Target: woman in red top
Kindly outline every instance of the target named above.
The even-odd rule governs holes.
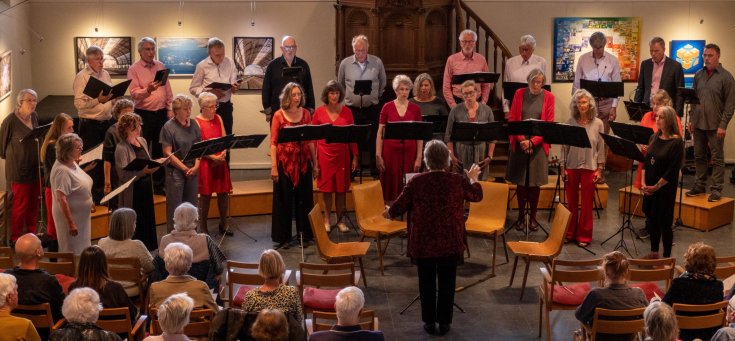
[[[463,262],[463,255],[466,245],[464,207],[465,200],[476,202],[483,199],[482,187],[477,183],[481,168],[475,163],[463,175],[449,171],[450,162],[449,151],[446,145],[437,139],[428,142],[423,153],[428,172],[417,175],[411,179],[395,202],[385,213],[385,217],[396,217],[408,212],[408,238],[407,255],[417,264],[424,330],[431,334],[436,334],[435,322],[439,324],[439,335],[446,334],[452,321],[452,313],[456,280],[456,267]],[[437,297],[437,277],[438,279],[438,300]]]
[[[219,153],[204,156],[200,161],[198,187],[200,208],[199,213],[200,229],[202,233],[208,233],[207,220],[212,193],[217,193],[217,199],[220,219],[219,226],[219,234],[231,236],[232,232],[227,229],[228,204],[229,194],[232,190],[229,168],[226,161],[226,150]],[[220,116],[216,113],[217,107],[217,96],[209,92],[202,92],[198,98],[201,113],[194,118],[201,131],[201,141],[225,136],[225,130]]]
[[[279,96],[281,107],[272,117],[270,154],[272,163],[271,175],[273,182],[272,231],[272,240],[277,244],[277,248],[288,248],[292,237],[291,230],[293,214],[295,208],[297,233],[303,234],[304,243],[309,242],[314,238],[309,224],[308,213],[313,207],[312,166],[314,177],[319,175],[319,166],[314,161],[316,157],[314,143],[309,141],[278,143],[278,139],[281,128],[311,124],[311,116],[308,110],[304,108],[305,102],[303,89],[298,83],[290,82],[284,88]]]
[[[324,226],[328,233],[331,229],[330,219],[334,192],[334,203],[336,207],[337,226],[341,232],[347,232],[349,228],[342,222],[345,202],[345,194],[350,185],[350,171],[356,171],[358,164],[357,144],[353,143],[349,145],[342,143],[328,143],[324,140],[318,140],[317,145],[317,157],[321,172],[317,181],[317,186],[322,194],[324,202],[325,216]],[[324,105],[315,110],[312,125],[330,124],[334,126],[344,126],[354,124],[353,116],[349,108],[341,104],[345,96],[344,90],[340,84],[331,79],[327,84],[322,93],[321,99]],[[352,162],[349,161],[352,155]]]
[[[380,179],[385,202],[393,202],[402,190],[402,178],[407,173],[418,172],[421,166],[421,152],[423,148],[423,141],[407,140],[403,142],[399,140],[383,140],[386,123],[402,121],[422,121],[420,108],[415,104],[408,101],[408,96],[412,86],[411,79],[404,75],[398,75],[394,78],[392,86],[398,98],[385,104],[380,113],[379,124],[376,142],[376,164],[381,174]]]

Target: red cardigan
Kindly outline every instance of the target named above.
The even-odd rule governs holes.
[[[524,95],[529,88],[521,88],[515,93],[508,119],[508,121],[518,121],[522,120],[522,111]],[[549,122],[554,122],[555,99],[553,94],[546,90],[542,90],[544,93],[544,97],[541,116],[541,120]],[[544,143],[543,138],[538,136],[532,136],[531,140],[534,146],[543,143],[543,150],[548,157],[550,145],[546,143]],[[525,137],[521,135],[511,135],[509,138],[511,150],[515,151],[516,146],[520,141],[525,140]]]

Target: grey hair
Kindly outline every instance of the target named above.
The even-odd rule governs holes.
[[[193,251],[188,245],[178,242],[168,244],[164,250],[164,261],[166,270],[172,275],[178,276],[185,275],[191,267],[193,258]]]
[[[473,36],[473,40],[476,41],[478,41],[478,36],[476,32],[472,30],[468,29],[466,29],[461,32],[458,37],[458,40],[462,40],[462,38],[464,35],[468,35],[468,34]]]
[[[400,85],[407,85],[410,91],[413,87],[413,84],[411,80],[408,76],[401,74],[395,76],[392,82],[392,86],[395,92]]]
[[[34,96],[37,100],[38,99],[38,95],[37,94],[34,90],[30,89],[21,89],[16,97],[16,106],[19,108],[22,104],[23,98],[26,94],[30,94]]]
[[[111,214],[109,226],[109,238],[119,241],[131,239],[135,232],[137,213],[132,209],[123,207],[116,210]]]
[[[597,31],[592,34],[589,39],[589,44],[594,48],[604,47],[607,43],[607,38],[603,32]]]
[[[159,305],[158,310],[158,320],[162,331],[168,334],[182,334],[185,326],[189,324],[190,318],[190,314],[194,306],[194,300],[185,293],[179,293],[170,296]]]
[[[281,46],[285,46],[285,41],[289,39],[290,37],[290,39],[294,39],[295,42],[295,38],[294,37],[289,35],[285,35],[285,37],[284,35],[281,41]]]
[[[70,161],[71,157],[71,153],[74,149],[74,142],[77,141],[83,146],[83,142],[81,138],[77,134],[73,133],[69,133],[63,135],[59,137],[55,145],[56,159],[62,162],[66,162]]]
[[[223,48],[225,47],[224,43],[220,38],[216,37],[213,37],[209,39],[207,43],[207,48],[209,52],[212,48],[218,47],[219,48]]]
[[[530,71],[527,77],[527,82],[530,83],[531,83],[531,81],[540,75],[541,76],[544,78],[544,82],[546,80],[544,71],[538,68],[534,68],[534,69]]]
[[[184,94],[177,94],[172,101],[172,110],[177,110],[183,108],[185,104],[191,107],[193,103],[191,98],[188,95]]]
[[[351,45],[352,45],[353,48],[353,50],[358,41],[362,41],[365,43],[365,47],[368,48],[369,48],[369,42],[367,36],[361,34],[354,37],[353,37]]]
[[[217,100],[217,96],[210,92],[205,91],[205,92],[200,93],[198,97],[198,104],[201,110],[201,108],[204,104],[209,102],[212,101],[216,104]]]
[[[434,139],[426,143],[424,151],[424,162],[429,170],[445,170],[449,168],[450,164],[450,159],[448,147],[442,141]]]
[[[675,313],[669,305],[660,301],[654,301],[646,308],[643,315],[645,327],[646,336],[652,340],[675,340],[679,332],[677,320]]]
[[[528,35],[528,34],[520,37],[519,44],[519,46],[527,46],[527,45],[531,46],[531,48],[535,49],[536,45],[536,41],[534,37],[532,35]]]
[[[425,81],[428,81],[431,87],[430,94],[432,97],[436,95],[436,91],[433,79],[432,78],[428,73],[421,73],[415,78],[414,82],[414,86],[419,87],[420,87],[421,83]]]
[[[361,289],[354,286],[348,286],[338,292],[336,296],[335,307],[337,318],[339,322],[353,322],[358,318],[359,314],[365,303],[364,295]]]
[[[64,300],[62,308],[62,314],[69,322],[84,323],[96,323],[99,317],[99,313],[103,308],[98,293],[93,289],[86,287],[81,287],[73,290],[68,294]]]
[[[16,278],[12,275],[3,273],[0,273],[0,308],[5,307],[7,303],[7,299],[8,295],[15,291],[17,288]]]
[[[589,99],[590,110],[589,115],[588,113],[589,118],[593,118],[597,117],[597,109],[596,102],[593,96],[587,90],[583,89],[578,89],[572,96],[570,107],[570,112],[572,117],[579,120],[580,113],[577,107],[576,103],[580,98],[585,97]]]
[[[154,39],[150,37],[144,37],[140,39],[137,45],[137,49],[140,53],[140,51],[145,43],[148,43],[153,44],[154,47],[156,47],[156,43]]]
[[[104,54],[103,50],[99,47],[95,45],[91,45],[86,49],[85,56],[89,57],[90,56],[95,55],[104,56]]]
[[[657,44],[664,49],[665,49],[665,41],[663,38],[656,36],[649,41],[649,46],[651,46],[655,44]]]
[[[116,120],[120,117],[119,116],[123,109],[130,108],[134,108],[134,104],[130,99],[124,98],[120,98],[122,99],[117,100],[113,106],[111,110],[113,116]]]
[[[184,202],[175,208],[173,219],[174,225],[175,230],[180,231],[184,231],[195,230],[198,224],[198,211],[197,207],[188,202]]]

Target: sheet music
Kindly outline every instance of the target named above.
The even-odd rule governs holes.
[[[98,146],[92,149],[81,155],[81,159],[79,163],[81,165],[83,165],[91,162],[97,160],[102,160],[103,149],[103,145],[101,142]]]
[[[131,185],[137,178],[137,176],[133,176],[130,180],[120,186],[108,194],[104,196],[100,202],[100,204],[104,204],[116,196],[121,193]]]

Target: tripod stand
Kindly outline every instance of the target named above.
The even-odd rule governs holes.
[[[45,207],[42,172],[43,162],[44,157],[41,153],[41,140],[53,123],[50,123],[45,125],[36,127],[26,134],[20,141],[22,143],[31,139],[35,141],[38,158],[38,163],[36,168],[38,179],[39,194],[37,200],[39,200],[39,208],[38,212],[43,212],[47,209],[51,209]],[[47,224],[45,214],[41,214],[41,218],[37,222],[36,231],[38,231],[46,228]]]
[[[685,118],[683,123],[683,127],[686,127],[689,123],[692,107],[695,104],[699,104],[699,100],[698,97],[693,89],[680,87],[678,90],[681,94],[680,96],[684,99],[684,110]],[[679,181],[679,190],[678,211],[677,217],[671,230],[676,230],[678,227],[685,226],[681,218],[684,188],[684,183],[685,173],[682,169]],[[686,134],[685,130],[682,134],[685,141],[685,148],[683,164],[683,168],[685,168],[687,163],[686,142]]]

